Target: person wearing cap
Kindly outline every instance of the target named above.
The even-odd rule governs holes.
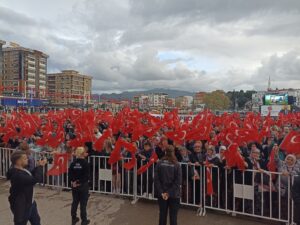
[[[45,166],[47,162],[46,158],[37,162],[38,166],[34,168],[31,172],[26,169],[28,165],[28,157],[25,151],[16,150],[11,156],[11,161],[12,165],[7,174],[7,179],[11,181],[10,194],[8,199],[10,204],[10,208],[13,214],[14,218],[14,225],[26,225],[28,221],[33,225],[40,225],[40,217],[37,209],[37,205],[34,199],[33,194],[33,188],[36,183],[42,182],[43,178],[43,166]]]
[[[71,184],[72,190],[72,195],[73,199],[71,208],[72,224],[73,225],[80,221],[77,215],[77,209],[80,202],[80,213],[82,222],[81,225],[86,225],[90,223],[90,220],[87,219],[87,213],[86,209],[88,201],[89,193],[89,186],[88,182],[90,173],[89,172],[89,165],[85,158],[86,158],[87,154],[84,147],[78,147],[75,151],[75,155],[76,159],[70,164],[69,171],[69,179]]]
[[[155,188],[156,193],[158,197],[159,209],[159,225],[167,225],[167,220],[168,212],[169,210],[170,225],[177,225],[177,215],[180,203],[180,199],[181,193],[180,194],[182,179],[182,171],[178,162],[175,156],[174,146],[168,146],[165,151],[166,153],[164,157],[157,163],[155,170],[154,182]]]

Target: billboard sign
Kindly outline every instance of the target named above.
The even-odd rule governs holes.
[[[265,105],[261,106],[261,115],[263,116],[267,116],[269,113],[270,111],[270,116],[278,116],[280,112],[290,111],[291,110],[291,106],[289,105]]]
[[[288,94],[268,94],[264,96],[264,104],[267,105],[288,105]]]

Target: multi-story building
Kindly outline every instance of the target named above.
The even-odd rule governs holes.
[[[77,71],[73,70],[64,70],[60,73],[47,74],[47,85],[49,98],[51,105],[58,106],[82,106],[91,104],[91,99],[92,77],[90,76],[81,74]]]
[[[175,100],[175,106],[179,109],[187,109],[189,105],[189,101],[187,97],[185,96],[178,96],[180,97],[176,97]]]
[[[137,95],[133,97],[132,103],[132,107],[138,109],[139,109],[139,103],[140,97],[141,96]]]
[[[204,103],[204,99],[206,94],[205,92],[198,92],[196,93],[195,94],[193,100],[193,107],[194,109],[201,108],[202,108]]]
[[[149,110],[149,96],[147,95],[143,95],[143,94],[139,96],[138,108],[141,110]]]
[[[10,43],[10,45],[6,47],[2,48],[1,55],[3,60],[2,63],[1,86],[2,86],[1,94],[4,96],[13,96],[27,98],[35,98],[44,99],[46,96],[46,84],[47,62],[48,55],[40,51],[22,47],[14,43]]]
[[[5,41],[0,40],[0,78],[2,78],[2,74],[3,64],[3,45],[7,44],[6,43]]]
[[[260,110],[260,108],[263,104],[263,97],[266,93],[266,91],[259,91],[257,92],[252,94],[252,111],[257,112],[261,111]]]
[[[123,109],[127,107],[131,108],[131,101],[129,100],[122,100],[108,99],[106,100],[102,100],[96,104],[97,107],[95,108],[99,108],[103,110],[108,110],[114,113],[118,113],[119,112]]]
[[[148,95],[149,101],[149,107],[155,109],[164,109],[162,108],[166,107],[166,102],[168,95],[169,94],[163,93],[152,93]]]
[[[192,108],[193,104],[193,96],[183,96],[187,99],[188,103],[188,108]]]
[[[172,109],[175,108],[175,98],[172,98],[168,97],[166,101],[166,105],[168,109]]]

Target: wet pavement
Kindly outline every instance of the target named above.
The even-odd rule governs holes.
[[[88,205],[88,215],[91,220],[91,225],[154,225],[158,224],[158,208],[155,202],[149,201],[138,201],[135,205],[131,204],[131,199],[115,197],[110,195],[96,194],[91,194]],[[37,186],[35,190],[35,198],[38,205],[38,209],[42,219],[42,225],[70,225],[71,223],[70,215],[71,197],[71,192],[60,192],[43,187],[39,187]],[[272,224],[268,221],[256,221],[248,217],[233,217],[222,213],[210,212],[209,211],[205,217],[196,216],[196,209],[192,208],[181,208],[178,217],[178,224],[181,225],[262,225]],[[12,221],[12,217],[7,200],[9,187],[9,183],[0,179],[0,225],[13,225]]]

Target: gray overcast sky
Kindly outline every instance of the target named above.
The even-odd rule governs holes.
[[[155,88],[171,88],[195,91],[208,91],[216,89],[232,90],[247,89],[266,90],[268,77],[270,74],[273,88],[300,88],[300,0],[137,0],[53,0],[49,1],[33,0],[0,0],[0,39],[16,42],[24,46],[41,50],[50,55],[48,71],[55,72],[65,69],[75,69],[94,77],[93,88],[95,92],[111,92],[129,90],[139,90]]]

